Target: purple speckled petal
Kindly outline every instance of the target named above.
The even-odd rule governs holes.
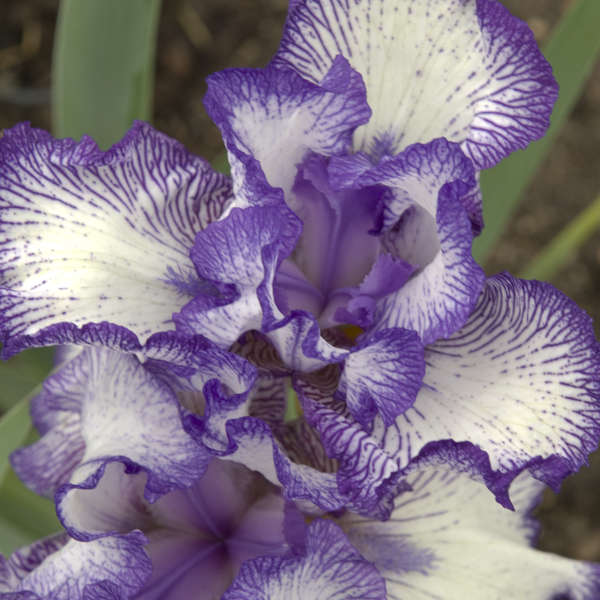
[[[303,555],[291,554],[281,557],[261,557],[245,562],[231,587],[223,596],[223,600],[333,600],[386,600],[385,583],[376,568],[362,557],[352,546],[338,527],[330,522],[319,520],[311,524],[307,533],[306,550]]]
[[[3,174],[0,190],[0,230],[4,240],[0,255],[0,307],[2,311],[1,327],[6,341],[22,335],[33,335],[67,321],[78,326],[91,322],[111,321],[127,328],[142,339],[157,331],[173,329],[172,313],[203,288],[189,257],[195,234],[220,215],[231,194],[228,178],[214,172],[206,162],[189,154],[179,143],[138,121],[122,140],[106,152],[101,152],[90,138],[84,137],[81,142],[55,139],[45,132],[22,124],[6,131],[0,141],[0,164]],[[39,342],[53,343],[48,337]]]
[[[16,551],[7,559],[0,555],[0,592],[4,592],[16,589],[22,579],[39,566],[45,558],[62,548],[70,540],[66,533],[62,532],[37,541],[26,547],[20,549]]]
[[[0,598],[14,600],[40,598],[40,600],[99,600],[103,598],[115,598],[120,599],[133,597],[141,588],[150,575],[152,566],[148,557],[143,549],[146,539],[139,531],[122,536],[113,536],[89,542],[80,542],[72,540],[48,555],[37,565],[31,567],[28,573],[21,570],[19,581],[11,587],[4,590],[0,579],[0,591],[29,593],[29,595],[0,594]],[[27,549],[16,552],[8,562],[18,564],[30,560]],[[106,591],[112,589],[113,594],[118,590],[119,596],[101,596],[102,587]],[[39,546],[39,542],[33,546]]]
[[[288,18],[279,51],[274,60],[276,66],[293,69],[308,81],[319,82],[338,55],[343,55],[364,78],[368,102],[374,114],[369,123],[355,131],[354,146],[375,156],[395,153],[412,143],[444,137],[460,144],[480,169],[492,166],[511,152],[542,136],[547,128],[558,89],[550,67],[538,49],[532,33],[526,24],[515,18],[496,0],[393,0],[303,0],[296,3]]]
[[[550,285],[514,279],[506,274],[489,279],[473,313],[464,327],[447,340],[441,340],[426,348],[425,359],[427,366],[423,385],[413,406],[396,420],[395,425],[384,430],[382,423],[376,423],[374,435],[380,437],[382,445],[404,465],[423,451],[447,452],[455,457],[464,453],[463,461],[473,462],[499,500],[506,504],[505,492],[510,482],[520,471],[529,468],[535,477],[556,488],[564,476],[578,470],[600,439],[600,392],[597,376],[600,366],[600,353],[589,317],[571,301]]]
[[[416,332],[400,329],[388,329],[379,331],[359,342],[345,362],[338,393],[344,394],[347,405],[354,418],[365,427],[371,424],[374,414],[379,413],[385,425],[391,425],[399,415],[412,406],[421,385],[425,369],[423,354],[423,347]]]
[[[388,518],[393,506],[393,499],[405,484],[399,480],[400,474],[398,463],[394,460],[379,446],[374,438],[370,436],[357,424],[331,408],[303,396],[303,405],[307,419],[321,435],[322,443],[328,455],[338,461],[336,474],[339,491],[346,498],[346,508],[359,513],[383,519]]]
[[[541,552],[529,547],[537,534],[537,525],[529,514],[539,499],[543,486],[523,472],[513,484],[510,492],[517,511],[507,510],[498,505],[484,487],[468,473],[458,472],[447,465],[431,463],[418,465],[406,479],[412,489],[401,494],[396,500],[393,514],[387,522],[377,522],[346,513],[340,523],[350,540],[366,559],[375,564],[385,579],[389,598],[461,600],[465,598],[525,598],[535,600],[546,600],[559,597],[571,600],[594,600],[600,593],[600,567]]]
[[[335,362],[341,362],[349,354],[348,350],[337,347],[331,344],[321,336],[321,331],[317,320],[311,315],[303,311],[293,311],[288,316],[280,321],[273,321],[267,324],[266,332],[269,339],[275,346],[283,362],[292,369],[304,372],[313,371]]]
[[[394,157],[385,157],[377,166],[368,168],[362,155],[331,159],[330,171],[334,185],[341,187],[365,187],[382,184],[390,188],[385,196],[382,219],[382,248],[391,255],[407,262],[417,268],[410,279],[398,290],[381,299],[374,310],[373,327],[377,330],[395,327],[401,327],[417,331],[425,344],[450,335],[463,325],[471,312],[483,285],[484,273],[471,256],[474,221],[469,220],[469,212],[473,213],[473,191],[477,186],[472,163],[457,146],[441,138],[426,144],[416,144]]]
[[[371,114],[366,101],[364,86],[360,77],[342,57],[332,61],[327,73],[315,84],[305,81],[293,72],[269,68],[265,70],[228,70],[214,74],[208,78],[208,90],[204,100],[207,111],[221,130],[228,149],[236,195],[235,204],[240,207],[263,200],[244,189],[247,179],[246,170],[251,162],[258,161],[269,184],[289,192],[296,174],[296,166],[310,149],[326,156],[344,151],[351,145],[351,138],[354,128],[366,122]]]
[[[223,220],[213,223],[197,236],[192,253],[192,259],[200,276],[212,281],[218,289],[215,293],[199,295],[182,309],[174,318],[180,331],[202,334],[223,347],[229,347],[243,332],[262,328],[263,319],[275,315],[279,318],[283,316],[275,304],[273,293],[273,277],[278,266],[291,251],[299,234],[300,224],[295,216],[282,204],[241,209],[235,208]]]
[[[120,460],[132,470],[144,470],[148,476],[145,493],[150,502],[170,490],[188,485],[202,474],[210,457],[183,430],[179,405],[170,388],[146,370],[135,357],[101,348],[87,348],[46,382],[43,393],[36,399],[34,413],[44,408],[58,415],[52,428],[45,432],[41,440],[29,447],[17,451],[13,456],[13,464],[17,472],[30,487],[39,492],[51,493],[68,478],[71,482],[62,488],[57,497],[59,514],[68,529],[73,519],[79,518],[77,510],[71,515],[69,490],[74,487],[89,487],[95,485],[106,463]],[[47,466],[49,456],[59,464]]]

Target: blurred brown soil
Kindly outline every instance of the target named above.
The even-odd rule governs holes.
[[[277,47],[287,4],[287,0],[165,0],[159,35],[155,98],[155,126],[183,142],[192,151],[211,160],[223,150],[218,131],[203,110],[204,79],[209,73],[228,67],[263,67]],[[600,69],[598,65],[558,142],[524,198],[488,265],[489,274],[503,269],[516,272],[576,214],[600,193]],[[39,127],[50,128],[49,86],[54,23],[59,0],[2,0],[0,7],[0,129],[26,119]],[[543,548],[569,556],[600,561],[600,455],[595,455],[589,467],[567,480],[559,496],[549,493],[538,512],[544,524],[540,542]],[[600,323],[600,235],[599,231],[585,245],[553,282],[595,317],[597,328]],[[512,12],[529,23],[542,43],[572,0],[503,0]]]

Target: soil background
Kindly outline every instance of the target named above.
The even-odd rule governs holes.
[[[228,67],[264,67],[276,50],[286,12],[287,0],[164,0],[158,40],[154,120],[155,126],[183,142],[190,150],[211,160],[224,151],[219,134],[203,109],[204,79],[209,73]],[[558,141],[530,188],[486,267],[489,274],[502,270],[516,272],[575,215],[600,194],[600,65],[597,66]],[[54,27],[59,0],[0,0],[0,129],[26,119],[38,127],[50,129],[50,72]],[[567,479],[558,495],[548,492],[538,513],[543,525],[539,547],[575,558],[600,561],[600,454],[596,453],[590,461],[590,467]],[[596,232],[552,282],[574,299],[592,315],[600,334],[600,232]],[[503,0],[504,4],[517,16],[528,22],[540,43],[544,42],[572,0]]]

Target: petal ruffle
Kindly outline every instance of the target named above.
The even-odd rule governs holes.
[[[384,153],[392,154],[413,143],[444,137],[460,144],[479,169],[491,167],[511,152],[542,136],[547,128],[558,89],[550,67],[537,47],[532,33],[526,24],[515,18],[496,0],[471,0],[449,3],[445,0],[397,0],[383,3],[378,0],[304,0],[296,3],[288,16],[280,48],[274,60],[276,66],[293,69],[308,81],[319,82],[338,55],[343,55],[364,79],[373,116],[367,125],[358,129],[354,140],[355,148],[366,151],[377,157]]]
[[[385,425],[391,425],[399,415],[405,412],[413,403],[420,388],[425,370],[422,345],[416,332],[403,329],[389,329],[379,331],[358,343],[352,350],[345,362],[338,393],[343,396],[350,411],[356,420],[366,427],[370,425],[375,414],[379,413]]]
[[[478,210],[472,205],[473,192],[477,187],[472,164],[457,145],[441,138],[426,144],[414,144],[397,156],[384,158],[377,166],[371,166],[362,154],[332,159],[330,169],[333,184],[338,187],[365,187],[383,185],[387,187],[382,216],[382,247],[385,252],[416,267],[416,271],[401,288],[379,300],[374,311],[373,326],[376,330],[397,327],[415,330],[427,345],[437,339],[447,337],[463,325],[471,312],[483,286],[484,274],[471,255],[473,228],[478,221]]]
[[[173,329],[172,313],[205,286],[195,273],[189,254],[196,233],[220,215],[231,194],[228,178],[214,172],[206,162],[190,154],[177,142],[154,130],[148,124],[137,122],[120,143],[103,153],[90,138],[84,137],[81,142],[55,139],[45,132],[23,124],[6,131],[0,142],[0,162],[4,176],[0,188],[0,227],[4,240],[0,254],[0,304],[4,337],[18,350],[25,345],[19,337],[42,333],[68,320],[77,327],[91,322],[111,321],[127,328],[144,340],[153,332]]]
[[[48,494],[64,483],[57,496],[58,512],[68,530],[71,521],[79,519],[79,509],[72,505],[69,490],[94,486],[101,476],[106,464],[115,461],[123,462],[131,471],[142,470],[147,474],[145,496],[150,501],[173,489],[189,485],[202,474],[210,458],[183,429],[181,410],[174,394],[168,386],[145,369],[135,357],[101,348],[87,348],[48,380],[41,395],[35,400],[36,412],[42,407],[61,415],[37,443],[17,451],[13,456],[13,464],[20,477],[35,491]],[[50,455],[57,466],[46,467]]]
[[[148,557],[143,549],[146,539],[140,532],[134,532],[124,536],[113,536],[89,542],[80,542],[73,540],[49,555],[26,575],[9,591],[30,593],[22,598],[39,598],[45,600],[99,600],[103,598],[132,598],[141,588],[150,575],[152,566]],[[17,551],[10,560],[22,561],[23,551]],[[106,596],[100,595],[102,588],[106,591],[120,595]],[[16,599],[12,594],[0,594],[0,598]]]
[[[538,501],[543,486],[524,473],[511,486],[511,497],[517,508],[517,512],[507,510],[498,505],[484,487],[467,473],[460,473],[441,464],[421,464],[409,475],[407,482],[412,489],[397,497],[391,519],[386,522],[371,521],[350,515],[343,516],[340,523],[351,541],[365,558],[376,565],[385,579],[389,597],[394,598],[461,600],[465,598],[485,598],[489,600],[501,600],[507,598],[525,598],[535,600],[563,597],[573,600],[592,600],[600,595],[600,567],[540,552],[529,547],[538,528],[528,513]]]
[[[349,149],[353,129],[369,120],[370,114],[361,77],[341,57],[333,61],[327,73],[315,84],[304,80],[293,72],[269,68],[265,70],[228,70],[213,74],[208,79],[208,90],[204,100],[207,111],[221,130],[228,149],[236,193],[236,206],[254,204],[259,200],[252,191],[245,189],[249,165],[257,160],[270,186],[282,188],[287,195],[295,178],[297,166],[309,150],[328,156]]]
[[[425,358],[427,366],[423,385],[413,406],[397,419],[395,425],[386,429],[380,421],[374,432],[384,447],[405,466],[421,452],[446,453],[458,463],[473,462],[501,503],[509,505],[506,491],[511,480],[524,469],[529,469],[535,477],[556,488],[567,474],[577,471],[597,445],[600,438],[600,389],[597,377],[600,366],[600,348],[594,337],[591,319],[569,299],[548,284],[518,280],[505,274],[489,279],[473,313],[464,327],[447,340],[441,340],[426,348]]]
[[[273,281],[276,269],[292,250],[298,235],[300,225],[296,217],[282,204],[241,209],[235,208],[222,220],[210,225],[198,235],[192,253],[192,259],[200,276],[214,283],[217,293],[199,295],[185,306],[174,318],[180,331],[202,334],[223,347],[229,347],[245,331],[262,328],[264,320],[274,314],[276,318],[282,316],[277,308],[273,294]]]
[[[386,600],[385,584],[375,567],[365,560],[351,545],[337,526],[329,522],[319,520],[312,523],[308,529],[304,555],[291,554],[281,557],[262,557],[245,562],[231,587],[223,596],[223,600],[272,600],[276,599],[297,600]]]

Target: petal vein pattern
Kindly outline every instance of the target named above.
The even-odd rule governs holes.
[[[559,597],[571,600],[594,600],[600,591],[600,575],[598,566],[546,554],[530,547],[536,532],[536,524],[529,514],[539,499],[543,486],[524,472],[513,483],[510,492],[517,511],[509,511],[496,504],[485,488],[467,473],[460,473],[446,465],[429,462],[420,465],[409,474],[407,481],[411,489],[397,497],[391,518],[385,522],[372,521],[349,514],[343,516],[340,523],[350,540],[364,557],[376,565],[385,579],[389,600],[461,600],[465,598],[492,600],[519,598],[546,600]]]
[[[225,177],[212,171],[206,162],[187,153],[181,145],[138,121],[119,144],[103,153],[89,137],[78,143],[71,140],[55,140],[46,133],[23,124],[6,131],[0,142],[0,163],[4,172],[0,187],[0,230],[4,238],[0,252],[0,291],[1,325],[5,338],[35,334],[48,327],[67,321],[78,326],[91,322],[109,321],[125,327],[145,340],[152,332],[173,329],[171,314],[205,285],[195,273],[189,254],[196,233],[220,215],[230,196],[230,186]]]
[[[276,66],[293,69],[308,81],[319,82],[338,55],[343,55],[364,79],[373,116],[369,123],[355,131],[354,147],[378,156],[383,151],[392,154],[412,143],[443,137],[461,144],[479,168],[488,168],[513,151],[542,136],[549,124],[550,113],[557,96],[557,87],[550,67],[539,51],[529,27],[510,15],[497,0],[302,0],[290,9],[279,51],[274,60]]]
[[[439,341],[426,348],[425,358],[427,366],[423,385],[413,406],[397,419],[395,425],[384,430],[383,424],[376,421],[375,434],[386,448],[405,466],[422,451],[447,453],[460,462],[456,455],[464,452],[464,462],[473,461],[499,500],[509,505],[505,489],[521,470],[529,468],[534,476],[556,488],[564,476],[579,469],[600,439],[600,391],[597,375],[600,365],[600,349],[595,340],[590,318],[571,301],[550,285],[514,279],[506,274],[489,279],[473,313],[464,327],[448,339]]]
[[[236,197],[235,205],[240,207],[257,203],[261,200],[248,180],[249,166],[258,162],[270,185],[282,188],[286,194],[290,191],[298,165],[309,150],[328,156],[345,151],[350,147],[352,133],[355,127],[366,122],[371,114],[365,98],[365,89],[360,76],[341,57],[332,63],[330,71],[315,84],[304,80],[293,72],[269,68],[265,70],[228,70],[214,74],[208,80],[208,91],[204,101],[208,112],[220,129],[229,152]]]

